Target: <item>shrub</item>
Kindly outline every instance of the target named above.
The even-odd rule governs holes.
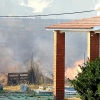
[[[76,75],[75,79],[71,80],[70,81],[73,86],[74,86],[75,90],[77,90],[78,94],[79,94],[81,99],[84,100],[100,100],[100,57],[96,59],[96,60],[85,63],[83,66],[78,66],[80,67],[82,72],[79,72],[77,76]]]

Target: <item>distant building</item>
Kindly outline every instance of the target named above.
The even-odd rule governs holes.
[[[28,82],[29,82],[28,73],[8,73],[8,85],[17,85],[23,82],[23,81]]]

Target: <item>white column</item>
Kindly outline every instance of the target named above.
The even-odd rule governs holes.
[[[87,58],[91,59],[90,58],[90,32],[88,32],[87,35]]]
[[[99,49],[100,47],[100,32],[99,34]],[[100,48],[99,50],[99,57],[100,55]]]

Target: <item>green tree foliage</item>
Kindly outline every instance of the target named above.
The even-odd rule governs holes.
[[[100,57],[96,59],[96,60],[85,63],[83,66],[78,66],[80,67],[82,72],[79,72],[77,76],[76,75],[75,79],[71,80],[70,81],[73,86],[74,86],[75,90],[77,90],[78,94],[79,94],[81,99],[84,100],[100,100]]]

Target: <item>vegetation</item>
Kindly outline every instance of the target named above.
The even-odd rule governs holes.
[[[40,61],[36,61],[34,62],[32,58],[31,61],[28,67],[27,73],[28,71],[29,84],[41,85],[46,84],[52,84],[53,82],[53,80],[46,76],[40,69]]]
[[[43,82],[42,79],[43,81],[43,76],[39,68],[39,64],[35,62],[32,62],[30,69],[28,71],[29,83],[40,84],[44,83]],[[40,80],[41,80],[41,81],[40,82]]]
[[[70,81],[74,87],[75,89],[76,91],[77,89],[78,95],[79,93],[81,99],[84,100],[100,100],[100,57],[98,58],[97,59],[93,61],[87,62],[82,66],[78,66],[80,67],[82,72],[79,72],[77,76],[76,75],[75,79],[71,80]]]

